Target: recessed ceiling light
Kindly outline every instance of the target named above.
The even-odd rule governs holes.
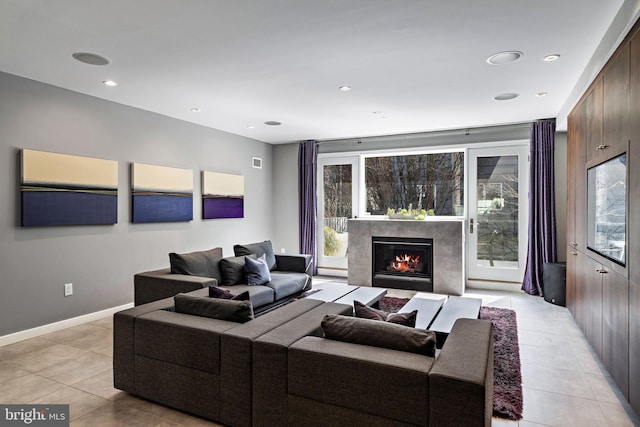
[[[249,129],[253,129],[256,127],[253,125],[248,125],[247,128]]]
[[[108,59],[99,55],[90,53],[82,52],[77,52],[72,54],[73,58],[85,64],[101,66],[109,64],[110,62]]]
[[[200,108],[194,107],[195,108],[191,108],[191,111],[195,113],[198,113],[202,111]]]
[[[560,55],[558,54],[551,54],[544,57],[543,58],[544,61],[549,62],[555,61],[560,58]]]
[[[520,95],[517,93],[502,93],[504,94],[500,94],[494,97],[494,99],[499,101],[510,100],[518,97]]]
[[[105,80],[104,79],[103,84],[110,87],[114,87],[118,85],[118,83],[112,80]]]
[[[539,97],[543,97],[547,95],[549,93],[545,92],[540,92],[536,93],[536,96]]]
[[[264,123],[265,125],[274,126],[278,126],[282,124],[281,122],[275,121],[265,121]]]
[[[343,92],[347,92],[351,90],[351,87],[347,85],[342,85],[344,86],[339,86],[339,88],[338,89]]]
[[[504,51],[491,55],[487,60],[488,63],[494,65],[501,65],[511,63],[516,61],[521,58],[524,54],[519,51]]]

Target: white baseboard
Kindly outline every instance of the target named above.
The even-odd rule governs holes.
[[[21,341],[57,331],[67,328],[102,319],[117,312],[133,307],[133,303],[127,304],[80,316],[22,331],[2,336],[0,336],[0,347]]]
[[[489,290],[498,290],[503,291],[516,292],[521,291],[522,284],[518,283],[491,281],[484,281],[469,279],[467,279],[466,284],[467,288]]]

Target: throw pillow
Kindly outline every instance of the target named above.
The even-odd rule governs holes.
[[[415,327],[417,315],[417,310],[404,313],[388,313],[384,311],[370,307],[358,301],[354,301],[354,310],[356,317],[373,320],[384,321],[405,326]]]
[[[266,255],[267,264],[270,270],[276,269],[276,259],[272,244],[270,240],[266,240],[262,242],[239,245],[235,245],[233,246],[235,256],[243,256],[253,254],[257,257],[264,255]]]
[[[221,259],[219,263],[222,279],[222,284],[228,286],[244,283],[245,277],[244,269],[245,263],[245,256],[240,256],[236,257],[230,257]],[[249,255],[248,257],[255,259],[255,255]]]
[[[222,289],[216,286],[209,286],[209,297],[211,298],[226,299],[231,299],[235,297],[235,294],[232,293],[224,289]]]
[[[346,342],[415,353],[434,357],[436,348],[436,335],[433,331],[411,328],[396,324],[367,319],[332,314],[324,316],[321,326],[326,338]]]
[[[175,312],[181,313],[235,322],[244,323],[254,318],[253,308],[250,301],[241,301],[193,296],[183,294],[179,294],[174,297]]]
[[[255,260],[249,257],[245,258],[245,272],[247,285],[251,286],[262,285],[267,283],[271,281],[271,277],[267,262],[264,254]]]
[[[171,253],[169,254],[171,270],[172,274],[183,274],[214,278],[220,281],[222,277],[221,276],[218,264],[222,256],[222,248],[215,248],[207,251],[200,251],[183,254]]]

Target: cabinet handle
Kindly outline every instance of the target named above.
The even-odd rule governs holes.
[[[598,268],[600,269],[596,269],[595,271],[601,274],[606,274],[609,272],[603,268]]]
[[[596,150],[603,150],[607,148],[608,146],[609,145],[602,144],[598,146],[597,145]]]

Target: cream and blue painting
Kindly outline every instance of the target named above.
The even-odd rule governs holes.
[[[117,197],[118,175],[117,161],[23,149],[21,159],[22,176],[21,181],[21,199],[22,203],[21,218],[22,226],[90,225],[99,224],[115,224],[117,220]]]
[[[164,222],[189,221],[193,220],[193,174],[192,170],[136,163],[132,163],[132,222],[137,223]]]
[[[202,176],[203,212],[203,219],[230,218],[244,218],[244,177],[240,175],[203,171]]]

